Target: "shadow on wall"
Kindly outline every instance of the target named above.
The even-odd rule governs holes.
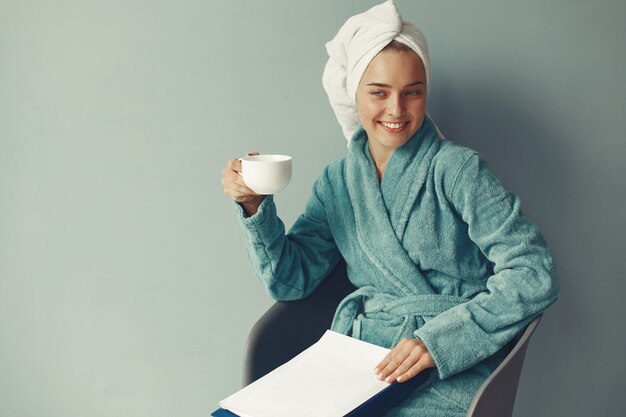
[[[570,346],[580,345],[581,333],[585,332],[585,322],[589,322],[590,313],[584,290],[576,286],[585,273],[575,265],[578,261],[572,257],[572,245],[576,245],[576,224],[580,219],[581,213],[570,209],[579,203],[580,187],[576,180],[582,174],[577,169],[579,156],[573,147],[562,147],[569,137],[576,136],[575,127],[571,120],[554,119],[563,113],[556,109],[550,109],[547,102],[537,103],[534,97],[525,97],[523,92],[499,94],[488,77],[463,84],[463,89],[455,91],[447,81],[445,71],[438,71],[437,93],[429,100],[429,112],[447,138],[476,150],[484,157],[506,187],[521,197],[523,211],[537,224],[548,241],[555,260],[562,295],[548,313],[539,331],[550,336],[532,341],[541,351],[529,372],[536,383],[525,385],[529,400],[545,397],[547,388],[556,383],[562,386],[569,381],[560,380],[571,373],[571,365],[580,361],[580,350],[573,350]]]
[[[546,102],[534,106],[530,98],[520,101],[521,94],[516,94],[516,100],[487,87],[489,82],[473,81],[459,93],[447,90],[444,78],[442,87],[438,86],[437,97],[429,103],[429,110],[447,137],[481,153],[505,185],[522,198],[523,208],[547,236],[554,236],[567,227],[570,220],[565,215],[568,211],[563,209],[576,203],[576,190],[572,180],[577,176],[574,148],[558,147],[571,134],[565,129],[573,124],[567,120],[555,120],[549,117],[559,113],[545,108]]]

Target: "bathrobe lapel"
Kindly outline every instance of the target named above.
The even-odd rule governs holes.
[[[430,163],[439,146],[437,134],[430,120],[426,119],[422,126],[409,142],[396,150],[388,162],[382,184],[379,184],[375,167],[368,148],[366,133],[361,129],[352,139],[347,160],[347,184],[353,206],[359,245],[368,258],[385,276],[398,295],[413,294],[433,294],[434,291],[402,245],[408,219],[420,193],[423,189]]]

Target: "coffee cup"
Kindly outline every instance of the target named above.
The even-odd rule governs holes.
[[[262,154],[264,155],[252,155],[246,156],[240,159],[242,164],[241,175],[246,186],[258,194],[263,195],[276,194],[286,187],[290,181],[292,174],[292,157],[284,155]]]

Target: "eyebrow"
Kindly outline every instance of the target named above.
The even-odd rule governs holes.
[[[391,86],[387,84],[381,83],[370,83],[366,85],[369,86],[373,86],[385,88],[391,88]],[[419,80],[412,83],[406,85],[404,88],[416,86],[420,84],[426,84],[422,81],[419,81]]]

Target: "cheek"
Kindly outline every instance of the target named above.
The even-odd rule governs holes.
[[[380,112],[379,107],[376,102],[372,102],[364,101],[366,102],[361,102],[361,104],[357,106],[358,111],[360,120],[362,124],[371,123],[373,118],[375,118],[378,114]]]
[[[415,100],[417,101],[411,103],[411,113],[413,113],[414,114],[416,118],[423,118],[425,114],[426,110],[426,101],[425,99],[423,100]]]

